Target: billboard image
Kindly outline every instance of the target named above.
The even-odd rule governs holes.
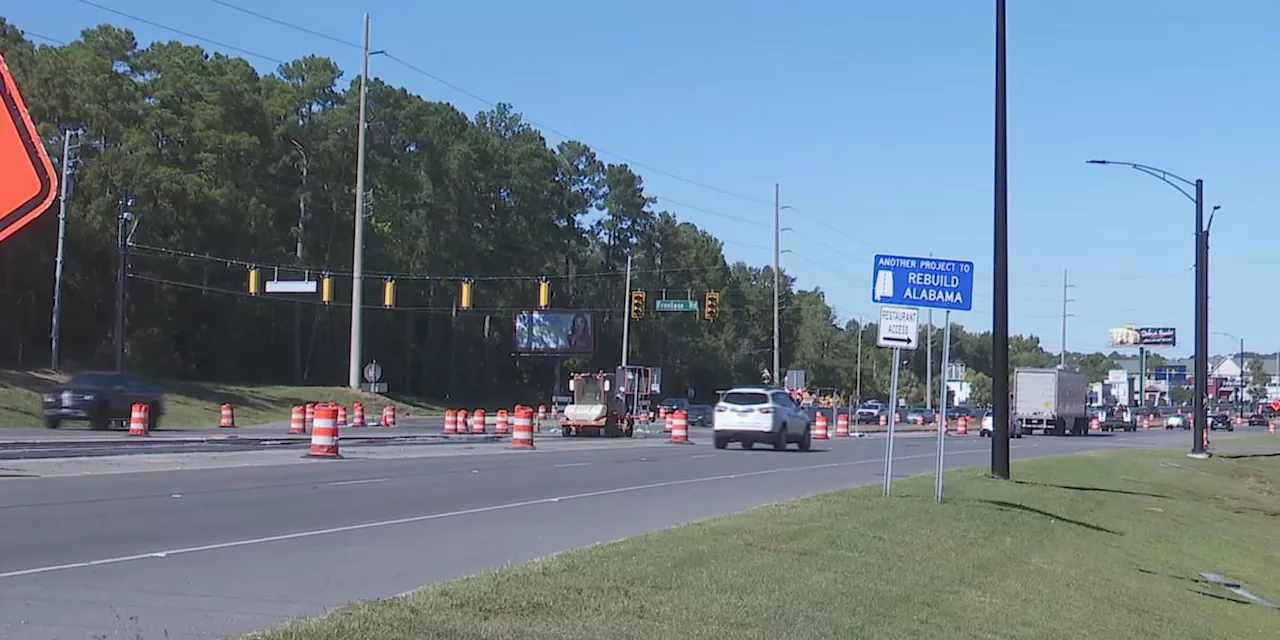
[[[1172,347],[1176,346],[1176,329],[1171,327],[1137,327],[1129,325],[1122,328],[1109,329],[1109,347],[1114,348],[1153,348]]]
[[[595,346],[595,327],[594,316],[591,312],[581,311],[545,311],[523,311],[516,314],[514,320],[514,343],[517,352],[528,354],[580,354],[593,353]]]

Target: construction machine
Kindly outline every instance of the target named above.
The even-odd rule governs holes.
[[[632,437],[638,423],[648,420],[651,412],[649,402],[653,384],[653,368],[640,366],[618,367],[614,373],[574,373],[569,380],[570,403],[564,406],[560,419],[562,435],[566,437],[590,434],[608,437]]]

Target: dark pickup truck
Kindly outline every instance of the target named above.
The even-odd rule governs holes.
[[[57,429],[63,421],[74,420],[87,421],[94,430],[103,430],[109,428],[113,422],[129,423],[133,403],[148,404],[149,429],[154,430],[159,426],[159,420],[163,413],[163,391],[159,388],[142,384],[136,377],[127,373],[105,372],[82,372],[74,376],[54,392],[43,395],[42,404],[45,428]]]

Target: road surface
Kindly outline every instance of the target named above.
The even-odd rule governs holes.
[[[226,455],[230,467],[132,473],[119,457],[107,473],[68,470],[61,476],[0,479],[0,637],[9,640],[75,639],[104,636],[147,640],[226,637],[268,627],[291,617],[317,615],[353,600],[391,596],[417,587],[580,546],[617,539],[768,503],[881,480],[885,442],[882,436],[817,442],[813,453],[713,449],[705,439],[693,446],[664,444],[658,439],[611,440],[586,446],[549,446],[535,452],[480,450],[469,455],[300,462],[289,452],[291,464],[242,466]],[[1181,446],[1189,435],[1160,431],[1078,438],[1030,437],[1012,441],[1016,458],[1125,446]],[[934,467],[934,438],[924,434],[897,439],[895,477],[928,472]],[[949,438],[948,467],[984,464],[989,460],[989,441],[969,436]],[[29,469],[77,469],[35,460]]]

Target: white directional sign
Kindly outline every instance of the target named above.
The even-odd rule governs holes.
[[[880,311],[877,346],[884,348],[892,348],[912,350],[917,349],[919,341],[919,328],[918,324],[919,312],[918,308],[894,306],[881,306]]]

